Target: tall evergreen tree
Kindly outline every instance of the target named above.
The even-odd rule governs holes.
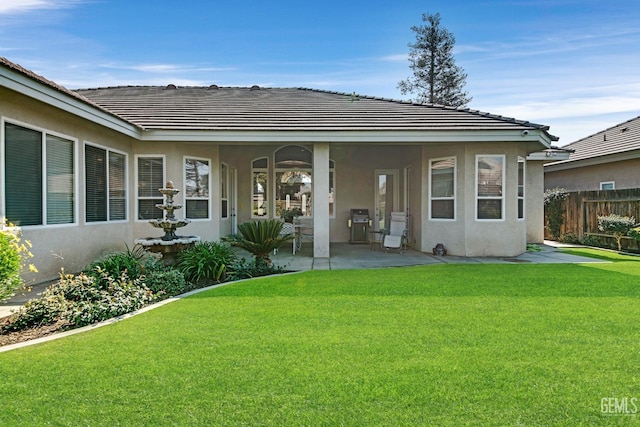
[[[441,25],[440,13],[435,14],[422,14],[422,20],[425,24],[410,28],[416,33],[416,42],[407,44],[410,48],[409,59],[413,75],[398,83],[398,87],[403,95],[410,93],[417,95],[416,101],[458,107],[465,106],[472,100],[463,89],[466,83],[466,74],[463,69],[455,64],[455,60],[452,53],[455,42],[455,36]]]

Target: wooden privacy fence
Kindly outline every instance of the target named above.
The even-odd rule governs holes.
[[[599,231],[597,217],[613,214],[624,216],[635,217],[636,223],[640,223],[640,188],[632,189],[571,192],[564,202],[564,223],[561,228],[561,239],[569,241],[584,241],[585,237],[592,236],[600,238],[604,242],[614,245],[616,240]],[[638,242],[630,238],[623,238],[623,247],[635,251],[639,249]],[[545,239],[550,237],[545,223]]]

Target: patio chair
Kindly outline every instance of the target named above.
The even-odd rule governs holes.
[[[402,254],[406,249],[407,241],[407,225],[405,212],[391,212],[390,224],[388,233],[384,235],[382,242],[382,248],[387,252],[391,249],[398,249]]]
[[[285,222],[284,221],[282,229],[279,234],[282,236],[294,235],[295,237],[296,232],[295,227],[293,223]],[[296,250],[296,238],[292,239],[292,252],[295,256]],[[278,251],[278,249],[274,249],[274,255],[276,255]]]
[[[313,227],[302,222],[298,221],[296,225],[297,229],[296,242],[297,249],[299,252],[302,248],[302,242],[307,241],[313,242]]]

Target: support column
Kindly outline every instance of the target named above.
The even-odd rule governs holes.
[[[313,231],[314,235],[313,242],[313,254],[314,258],[330,258],[330,229],[329,206],[329,163],[330,143],[315,143],[313,149]]]

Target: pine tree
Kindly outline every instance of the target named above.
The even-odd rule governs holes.
[[[399,82],[398,87],[403,95],[413,93],[417,95],[416,101],[424,103],[438,104],[456,107],[466,106],[472,99],[463,89],[466,83],[466,74],[462,68],[456,65],[452,51],[455,44],[455,38],[452,33],[440,25],[441,18],[439,13],[435,14],[423,14],[422,21],[427,24],[410,28],[416,33],[416,42],[407,44],[410,48],[409,59],[413,76]]]

